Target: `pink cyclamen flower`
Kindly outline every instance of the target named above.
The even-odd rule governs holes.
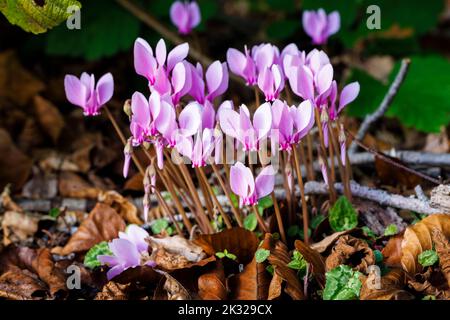
[[[170,17],[172,22],[178,29],[179,33],[185,35],[190,33],[201,21],[201,15],[200,10],[198,5],[196,1],[185,2],[177,1],[172,4],[170,11]]]
[[[263,43],[252,47],[252,57],[255,62],[256,67],[258,73],[261,73],[266,67],[269,68],[273,65],[279,63],[279,55],[280,57],[279,49],[275,46],[269,43]]]
[[[270,67],[266,67],[259,73],[258,78],[258,86],[260,90],[264,93],[266,101],[273,101],[278,98],[279,95],[284,88],[284,76],[281,69],[278,65],[275,64]]]
[[[245,45],[244,54],[236,49],[232,48],[228,49],[227,54],[227,62],[230,69],[233,73],[241,77],[245,80],[247,85],[251,86],[256,84],[257,80],[257,75],[256,64]]]
[[[349,104],[355,100],[359,94],[360,90],[360,86],[358,82],[353,82],[345,86],[342,90],[339,96],[339,103],[336,109],[337,93],[338,95],[337,89],[337,85],[336,81],[333,81],[331,90],[330,95],[330,100],[331,104],[330,109],[330,116],[331,120],[336,120],[341,111]]]
[[[214,149],[215,149],[216,141],[214,134],[214,130],[206,128],[202,132],[198,130],[194,143],[192,137],[188,137],[181,135],[178,138],[176,146],[177,150],[183,155],[187,157],[191,160],[193,168],[197,167],[201,167],[205,166]]]
[[[145,230],[135,225],[129,225],[125,232],[119,232],[119,238],[112,240],[109,244],[109,248],[113,255],[99,255],[97,258],[102,264],[111,267],[107,274],[108,281],[129,268],[134,268],[143,265],[151,266],[153,267],[156,265],[154,261],[149,260],[144,263],[142,257],[148,253],[148,245],[145,240],[149,235]]]
[[[66,96],[69,102],[82,108],[85,116],[94,116],[99,114],[100,108],[108,102],[112,98],[114,90],[114,81],[111,73],[108,73],[102,76],[96,84],[94,75],[90,75],[86,73],[83,73],[80,78],[72,75],[66,75],[64,82]]]
[[[278,141],[280,150],[290,150],[291,146],[294,142],[294,124],[290,110],[287,104],[278,99],[273,102],[271,110],[272,110],[272,124],[271,143],[277,143],[275,138],[277,132],[278,134]],[[272,150],[276,152],[274,144]]]
[[[252,206],[257,204],[258,200],[270,194],[274,190],[275,177],[275,173],[272,166],[268,166],[262,169],[258,176],[254,179],[253,175],[250,169],[240,162],[237,162],[230,170],[230,185],[233,192],[239,196],[239,202],[241,207],[244,205],[248,205]]]
[[[272,125],[272,118],[271,105],[268,103],[264,103],[256,110],[253,116],[253,122],[250,118],[250,113],[248,109],[245,105],[241,105],[240,108],[239,113],[229,108],[223,108],[219,114],[219,120],[221,128],[225,134],[238,140],[243,145],[244,151],[259,151],[260,142],[267,137]]]
[[[309,100],[304,100],[298,107],[292,106],[290,109],[290,111],[294,126],[294,134],[293,139],[294,143],[298,143],[303,137],[307,135],[314,125],[315,121],[315,117],[314,106]]]
[[[203,78],[203,68],[198,62],[196,67],[190,64],[191,80],[192,83],[190,88],[189,93],[198,103],[203,104],[207,101],[212,102],[217,97],[225,92],[228,87],[229,77],[228,70],[226,63],[222,63],[219,61],[215,61],[210,65],[206,71],[205,76],[207,93],[205,93],[205,82]]]
[[[158,134],[156,127],[156,120],[159,115],[161,108],[161,99],[158,92],[154,91],[147,100],[143,94],[139,92],[134,93],[131,100],[131,107],[132,113],[130,125],[130,130],[133,136],[133,144],[134,146],[142,144],[144,141],[148,141],[148,136],[154,136]]]
[[[305,32],[312,38],[313,44],[320,45],[325,44],[330,36],[334,34],[339,31],[340,27],[340,17],[339,12],[335,11],[331,12],[328,16],[322,8],[317,11],[304,11],[302,21]]]

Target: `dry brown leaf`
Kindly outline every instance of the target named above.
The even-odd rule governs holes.
[[[446,239],[442,232],[435,228],[431,232],[433,242],[435,246],[435,249],[439,257],[439,264],[441,271],[444,275],[447,281],[448,286],[450,289],[450,243],[448,239]]]
[[[278,284],[279,278],[286,282],[285,291],[292,299],[297,300],[304,300],[305,298],[302,286],[298,278],[296,271],[291,268],[287,266],[291,260],[288,250],[285,244],[280,241],[277,241],[268,258],[269,263],[274,267],[274,279],[276,275],[277,280],[272,279],[271,285],[269,289],[269,297],[274,298],[278,297],[281,292],[282,291],[278,292]]]
[[[143,182],[143,176],[141,173],[137,173],[133,175],[128,179],[127,179],[124,186],[124,190],[135,191],[143,192],[144,191]]]
[[[128,295],[127,291],[130,286],[130,284],[119,284],[113,281],[109,281],[103,288],[101,292],[97,293],[97,294],[94,299],[95,300],[126,300],[128,299]]]
[[[77,174],[70,172],[62,172],[60,176],[59,183],[59,192],[62,197],[76,198],[80,198],[97,199],[99,194],[101,190],[92,186],[79,176]]]
[[[24,241],[31,237],[37,232],[38,228],[38,224],[40,220],[40,216],[33,214],[21,212],[11,211],[7,211],[4,215],[1,225],[3,230],[3,244],[6,246],[13,242]]]
[[[34,271],[39,277],[43,281],[48,285],[51,296],[59,296],[63,295],[67,292],[66,279],[64,275],[60,269],[56,268],[55,263],[53,260],[50,250],[47,248],[43,248],[29,252],[31,257],[33,256],[31,265]]]
[[[337,239],[343,235],[350,233],[353,229],[351,230],[346,230],[338,232],[336,232],[326,237],[319,242],[311,244],[311,249],[313,249],[320,253],[323,253],[329,249],[337,240]]]
[[[177,280],[168,273],[163,271],[158,270],[158,272],[162,274],[165,278],[162,279],[160,283],[157,287],[154,294],[154,300],[191,300],[191,297],[187,289]]]
[[[282,291],[282,284],[284,280],[283,279],[279,274],[280,273],[274,273],[274,274],[270,283],[268,292],[268,296],[267,300],[272,300],[276,299],[281,295]]]
[[[402,249],[403,233],[391,237],[385,246],[381,251],[383,256],[384,262],[387,266],[392,267],[401,267]]]
[[[130,224],[142,225],[143,221],[139,218],[138,214],[138,210],[136,206],[127,199],[122,196],[116,191],[107,191],[105,192],[101,191],[98,196],[98,201],[104,203],[108,205],[117,211],[124,219],[124,220]]]
[[[383,185],[398,186],[409,188],[413,188],[418,185],[422,183],[422,179],[416,175],[401,169],[383,160],[378,157],[375,157],[375,167],[377,174]],[[385,155],[387,157],[391,160],[407,167],[407,165],[399,159]]]
[[[32,164],[32,160],[17,148],[11,138],[9,133],[0,127],[0,190],[3,190],[7,184],[12,184],[12,188],[15,190],[19,190],[26,182],[31,171]]]
[[[23,209],[18,205],[14,202],[10,196],[10,190],[8,187],[3,189],[2,193],[0,195],[0,209],[4,210],[5,211],[10,211],[23,212]]]
[[[368,74],[370,74],[374,78],[386,84],[389,76],[394,66],[395,61],[391,56],[385,55],[387,56],[373,56],[367,59],[364,63],[364,67]]]
[[[360,293],[360,300],[409,300],[414,299],[413,295],[404,289],[407,283],[407,275],[402,269],[393,269],[386,275],[380,278],[378,283],[377,283],[379,275],[374,272],[377,269],[371,269],[371,271],[363,283]]]
[[[255,257],[253,257],[252,261],[245,266],[242,272],[229,278],[228,284],[231,294],[231,298],[235,300],[264,300],[268,298],[268,292],[271,280],[270,275],[266,269],[266,263],[257,263]],[[270,250],[272,246],[272,236],[266,233],[265,238],[259,248]]]
[[[311,272],[319,284],[323,287],[325,284],[325,263],[323,258],[318,251],[315,250],[308,246],[300,240],[295,240],[295,249],[302,254],[305,260],[309,263],[311,268]]]
[[[448,153],[450,150],[450,144],[448,136],[445,127],[441,127],[440,133],[431,133],[427,135],[426,142],[424,149],[425,152],[438,153]]]
[[[236,227],[231,229],[227,229],[219,233],[211,234],[201,235],[193,242],[198,245],[209,255],[215,255],[216,252],[222,252],[226,249],[230,253],[236,255],[238,263],[247,264],[253,259],[255,251],[258,247],[259,241],[255,234],[243,228]]]
[[[42,283],[32,273],[27,270],[22,270],[18,268],[14,268],[14,270],[7,271],[0,276],[0,297],[5,298],[9,300],[27,300],[39,298],[43,298],[47,295]]]
[[[344,235],[339,238],[334,246],[330,255],[326,259],[325,263],[327,271],[331,270],[340,265],[347,265],[351,267],[355,270],[363,273],[367,273],[368,267],[375,264],[375,257],[372,250],[365,241],[348,235]]]
[[[227,299],[228,293],[226,286],[226,280],[223,265],[221,261],[217,261],[215,266],[212,270],[201,275],[198,279],[198,294],[201,299],[206,300],[223,300]]]
[[[68,242],[63,248],[57,247],[52,250],[52,253],[63,255],[74,253],[84,252],[90,249],[94,245],[103,241],[109,241],[118,237],[118,233],[125,230],[126,224],[120,215],[113,209],[104,204],[98,203],[91,212],[86,220],[84,220],[76,232],[71,237]]]
[[[423,251],[432,249],[432,244],[431,231],[435,228],[442,232],[447,239],[450,237],[450,215],[442,214],[434,214],[427,217],[414,225],[411,226],[406,229],[403,237],[402,246],[402,254],[401,263],[404,270],[413,275],[421,271],[422,267],[418,262],[418,255]]]
[[[14,51],[9,50],[4,52],[0,53],[0,71],[0,97],[9,99],[20,106],[24,106],[37,94],[42,91],[45,87],[43,83],[22,67]]]
[[[408,285],[417,292],[421,293],[424,295],[430,295],[434,296],[439,300],[450,300],[450,289],[444,276],[439,268],[428,267],[425,272],[416,274],[413,280],[409,281]]]
[[[62,116],[58,108],[51,102],[38,95],[33,98],[33,104],[37,119],[44,132],[52,139],[53,143],[57,142],[62,130],[65,126],[64,118]]]

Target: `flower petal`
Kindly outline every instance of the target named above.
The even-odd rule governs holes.
[[[266,196],[272,192],[274,188],[275,180],[275,173],[273,167],[270,165],[262,169],[260,173],[255,180],[255,184],[257,199],[259,199]]]
[[[111,73],[106,73],[108,74],[103,75],[99,80],[96,87],[97,97],[97,101],[99,106],[106,104],[112,97],[114,92],[114,82],[113,77]]]
[[[87,98],[88,98],[88,94],[86,86],[76,77],[72,75],[66,75],[64,80],[64,84],[66,96],[69,102],[75,105],[79,106],[83,108],[85,107]]]

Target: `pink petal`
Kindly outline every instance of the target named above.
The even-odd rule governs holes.
[[[332,11],[328,16],[327,31],[327,35],[329,36],[339,31],[340,27],[340,15],[338,11]]]
[[[270,165],[262,169],[260,173],[255,180],[255,184],[257,199],[259,199],[269,194],[273,191],[275,182],[275,173],[273,167]]]
[[[269,103],[264,103],[256,110],[254,115],[253,122],[253,126],[256,131],[258,136],[258,140],[259,140],[265,137],[271,128],[272,124],[272,116],[271,107]]]
[[[353,82],[344,87],[340,95],[340,98],[338,112],[339,112],[347,105],[355,100],[358,95],[360,90],[360,86],[358,82]]]
[[[244,70],[246,66],[247,60],[246,56],[241,52],[233,48],[229,48],[227,52],[227,62],[230,69],[233,73],[242,77],[244,77]]]
[[[114,81],[111,73],[107,73],[99,79],[99,80],[96,87],[97,97],[97,101],[99,106],[106,104],[112,97],[114,92]]]
[[[317,81],[316,85],[319,93],[320,95],[329,89],[332,83],[333,79],[333,68],[331,64],[328,64],[323,67],[322,67],[317,75]]]
[[[201,125],[201,107],[198,103],[194,102],[187,105],[181,112],[179,116],[179,127],[182,132],[180,133],[186,136],[190,136],[196,133],[199,129]]]
[[[156,61],[153,56],[153,52],[149,44],[143,38],[139,38],[135,41],[134,48],[134,66],[137,74],[141,75],[145,77],[149,80],[154,78],[154,70],[156,70]]]
[[[173,49],[169,52],[167,59],[167,69],[169,73],[175,65],[179,62],[183,61],[187,56],[189,51],[189,45],[188,43],[184,43],[179,45],[178,45]]]
[[[87,96],[88,94],[86,86],[76,77],[72,75],[66,75],[64,80],[64,84],[66,96],[69,102],[80,107],[84,108],[86,104]]]
[[[132,96],[131,103],[132,117],[132,121],[138,123],[142,128],[146,128],[149,125],[150,121],[150,111],[148,101],[143,94],[139,92],[135,92]]]
[[[222,108],[220,111],[219,116],[219,120],[220,126],[223,132],[227,135],[234,138],[238,138],[239,137],[240,127],[240,114],[235,111],[231,109],[226,108]]]
[[[189,3],[189,8],[188,6],[190,18],[190,28],[192,29],[196,27],[201,21],[201,16],[200,9],[196,1],[193,1]]]
[[[165,43],[163,39],[160,39],[157,44],[156,49],[156,59],[158,63],[158,67],[162,67],[165,63],[167,54],[167,51]]]

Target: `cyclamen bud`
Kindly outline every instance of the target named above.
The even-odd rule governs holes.
[[[146,193],[143,198],[143,202],[144,216],[144,222],[146,222],[148,221],[148,217],[151,201],[150,196],[151,195]]]
[[[346,165],[346,137],[343,125],[341,123],[338,138],[340,145],[341,161],[344,166]]]
[[[125,158],[124,160],[123,175],[125,179],[128,175],[129,168],[130,164],[130,162],[133,152],[132,142],[132,138],[129,138],[126,143],[124,149],[124,156]]]
[[[132,115],[131,100],[132,99],[127,99],[124,104],[123,109],[124,113],[131,119]]]
[[[156,171],[153,162],[152,162],[146,169],[143,181],[144,189],[146,193],[152,193],[153,191],[153,187],[155,186],[156,182]]]

